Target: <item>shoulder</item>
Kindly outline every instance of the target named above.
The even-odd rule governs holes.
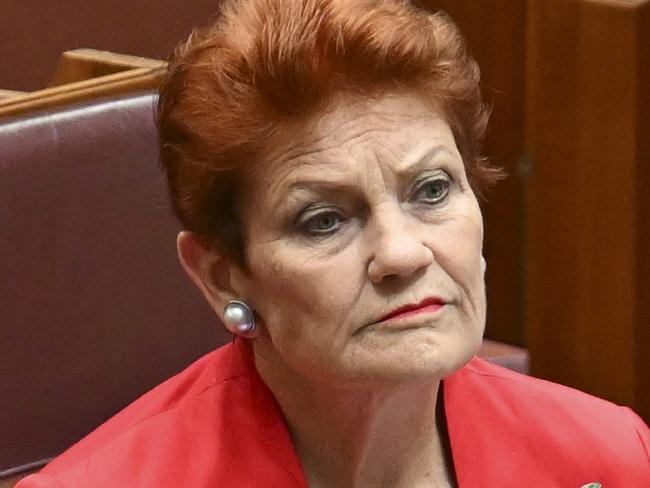
[[[113,442],[116,438],[135,429],[143,429],[150,423],[159,422],[182,415],[184,411],[195,408],[216,392],[228,387],[230,382],[237,380],[241,372],[228,366],[231,345],[227,345],[203,356],[190,365],[184,370],[160,384],[140,397],[52,462],[45,470],[49,472],[63,469],[87,454],[107,443]]]
[[[111,486],[142,469],[144,459],[154,459],[159,465],[158,472],[163,473],[174,465],[177,460],[186,457],[192,448],[201,449],[204,444],[212,444],[223,427],[215,417],[221,405],[227,404],[223,397],[247,396],[250,380],[247,369],[242,361],[233,353],[234,345],[229,344],[202,357],[182,371],[146,393],[46,466],[39,474],[25,479],[18,487],[61,486],[77,486],[92,471],[95,486]],[[103,476],[107,479],[104,485],[99,481]]]
[[[267,486],[304,487],[303,475],[277,403],[257,373],[251,351],[244,340],[237,340],[200,359],[185,370],[144,395],[56,459],[40,472],[21,481],[17,488],[53,488],[91,486],[95,488],[130,487],[174,488],[190,484],[194,486],[256,486],[256,480],[265,479]]]
[[[463,384],[476,390],[497,391],[501,395],[516,397],[518,403],[530,401],[542,401],[546,403],[562,405],[569,401],[583,405],[598,411],[603,410],[610,412],[618,410],[620,407],[610,402],[593,396],[570,387],[515,372],[475,357],[460,371],[456,375]]]
[[[493,443],[497,440],[507,443],[510,450],[517,449],[526,456],[534,457],[551,465],[564,466],[568,469],[584,469],[585,472],[626,470],[630,473],[635,473],[643,479],[650,479],[650,431],[643,421],[631,410],[568,387],[517,373],[479,359],[473,359],[469,364],[445,381],[445,388],[450,390],[450,395],[445,394],[446,405],[451,411],[458,410],[467,418],[474,418],[491,434]]]
[[[480,359],[475,358],[459,372],[459,377],[465,386],[477,394],[498,395],[499,401],[508,402],[516,413],[525,417],[534,414],[545,413],[545,417],[570,422],[575,421],[580,425],[594,426],[593,421],[602,421],[616,419],[624,420],[638,418],[630,409],[596,397],[570,387],[515,372]]]

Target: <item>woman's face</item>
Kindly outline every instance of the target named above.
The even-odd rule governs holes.
[[[338,102],[316,120],[296,131],[290,139],[278,145],[252,175],[242,213],[246,228],[249,274],[236,273],[237,291],[256,309],[262,330],[254,345],[258,369],[285,367],[312,380],[339,384],[444,377],[466,363],[480,347],[485,318],[484,280],[480,262],[483,233],[482,218],[477,201],[469,185],[451,130],[443,118],[414,95],[395,95],[372,99],[347,98]],[[389,318],[403,306],[414,310]]]

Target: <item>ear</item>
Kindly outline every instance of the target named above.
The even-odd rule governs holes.
[[[223,322],[223,309],[230,300],[241,298],[233,288],[232,279],[232,268],[234,264],[211,249],[205,248],[194,233],[187,231],[181,231],[177,237],[177,250],[180,262],[186,273],[203,294],[208,302]]]

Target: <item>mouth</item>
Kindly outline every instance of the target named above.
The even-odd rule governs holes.
[[[412,316],[424,313],[431,313],[436,312],[443,308],[446,304],[444,300],[438,297],[431,297],[423,300],[419,303],[415,304],[409,304],[398,308],[390,312],[381,318],[378,323],[403,319]]]

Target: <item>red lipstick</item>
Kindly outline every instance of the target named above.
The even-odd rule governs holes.
[[[424,300],[417,304],[410,304],[397,308],[380,319],[381,322],[391,319],[404,318],[413,315],[425,312],[434,312],[439,310],[446,304],[443,300],[437,297],[432,297]]]

